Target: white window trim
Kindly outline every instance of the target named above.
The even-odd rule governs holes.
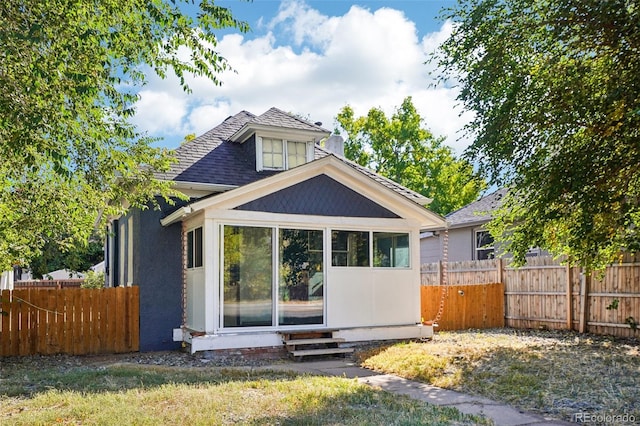
[[[256,136],[255,140],[256,156],[256,171],[271,170],[288,170],[289,168],[288,142],[306,143],[306,163],[313,161],[315,154],[314,145],[314,141],[293,140],[289,140],[285,138],[269,138],[272,139],[281,140],[283,151],[283,168],[275,167],[265,167],[263,157],[263,136]]]
[[[279,239],[280,229],[290,229],[315,230],[323,232],[323,282],[325,286],[327,282],[327,262],[331,262],[329,256],[331,251],[327,249],[327,235],[329,228],[313,225],[295,225],[260,223],[250,223],[231,221],[215,222],[220,236],[219,249],[220,266],[218,280],[219,297],[218,301],[219,305],[218,319],[219,323],[218,333],[243,333],[255,331],[310,329],[326,329],[328,316],[326,286],[323,297],[323,324],[278,325],[279,313],[278,301],[279,295],[279,264],[280,260],[279,249]],[[272,324],[268,326],[242,327],[224,327],[224,226],[234,226],[268,228],[272,230],[272,263],[273,267],[272,274]],[[332,242],[330,234],[328,242]]]
[[[192,259],[193,264],[190,268],[188,265],[188,258],[186,261],[185,268],[187,271],[191,271],[204,268],[205,263],[204,254],[204,225],[199,225],[194,227],[193,227],[186,230],[186,246],[187,253],[184,255],[188,257],[188,252],[189,248],[188,237],[189,233],[192,233],[192,245],[191,243]],[[202,260],[202,264],[196,267],[196,230],[201,228],[201,243],[200,248]]]

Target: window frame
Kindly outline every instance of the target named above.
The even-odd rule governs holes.
[[[365,268],[388,269],[411,269],[412,263],[411,254],[413,250],[411,246],[411,231],[391,231],[369,230],[366,231],[353,229],[340,229],[330,228],[330,256],[331,267],[338,268]],[[398,237],[406,236],[407,240],[407,248],[408,252],[406,257],[407,261],[406,265],[396,266],[396,258],[391,259],[389,265],[376,264],[376,250],[375,238],[376,234],[385,234],[394,236],[394,244],[393,249],[397,248],[396,242]],[[367,235],[367,265],[349,264],[349,246],[346,250],[335,250],[333,238],[334,232],[360,233]],[[334,261],[336,253],[346,253],[347,257],[347,265],[337,265]]]
[[[372,266],[371,257],[371,231],[367,231],[346,229],[330,229],[330,233],[331,249],[330,253],[331,267],[345,267],[366,268]],[[366,236],[366,264],[360,264],[358,256],[363,253],[356,251],[352,252],[350,244],[354,243],[349,239],[349,234],[361,234]],[[347,233],[346,244],[347,245],[346,250],[338,250],[335,248],[334,237],[334,233]],[[334,254],[342,254],[346,255],[345,262],[347,264],[336,264],[336,259]],[[356,264],[350,264],[350,259],[351,261],[354,254],[356,257]]]
[[[286,144],[284,139],[274,138],[261,138],[261,147],[260,151],[257,155],[261,158],[264,170],[286,170],[286,158],[287,160]],[[282,157],[282,166],[265,166],[265,154],[271,154],[272,165],[273,163],[273,158],[274,154],[280,154]],[[267,153],[264,148],[264,139],[271,141],[273,147],[278,141],[281,149],[278,153],[273,149]]]
[[[327,257],[326,236],[327,228],[307,225],[291,226],[281,224],[255,223],[250,223],[231,221],[222,221],[217,223],[220,237],[219,248],[220,246],[219,260],[221,267],[219,273],[219,293],[220,307],[218,328],[223,332],[231,332],[259,330],[273,330],[322,327],[327,325],[327,301],[325,288],[327,275]],[[257,325],[237,326],[225,325],[225,299],[224,295],[225,289],[224,269],[225,261],[225,227],[252,228],[260,228],[269,229],[271,233],[271,259],[272,263],[271,278],[271,288],[272,294],[271,303],[271,325]],[[280,288],[281,282],[281,230],[295,230],[321,232],[321,250],[317,248],[310,248],[309,252],[321,253],[322,265],[322,322],[307,324],[281,324]]]
[[[372,231],[372,243],[374,256],[373,257],[373,267],[378,268],[407,269],[411,268],[411,241],[409,232],[386,232]],[[389,255],[388,264],[380,264],[378,258],[376,250],[377,246],[376,242],[381,239],[376,238],[376,234],[385,236],[385,238],[390,238],[391,244],[389,248]],[[406,256],[406,264],[398,265],[398,253],[401,246],[397,245],[400,238],[406,238],[406,248],[407,252]],[[377,251],[380,252],[379,248]]]
[[[187,251],[186,256],[186,269],[195,269],[204,267],[203,242],[203,227],[201,226],[187,231],[186,240],[186,247]]]
[[[305,164],[313,160],[314,156],[314,141],[308,141],[283,138],[263,136],[256,136],[255,140],[256,154],[256,170],[258,171],[269,170],[282,171]],[[265,166],[264,155],[265,155],[264,146],[264,142],[265,138],[271,141],[279,141],[282,148],[282,166]],[[289,156],[289,143],[305,145],[305,161],[304,163],[291,166],[291,162]]]
[[[493,237],[488,230],[483,228],[481,229],[475,229],[473,233],[473,256],[474,260],[480,260],[495,259],[495,241]],[[491,246],[477,246],[480,241],[478,235],[480,234],[484,234],[488,235],[491,239]],[[481,252],[487,252],[487,257],[480,257]]]

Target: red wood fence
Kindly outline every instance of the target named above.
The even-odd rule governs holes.
[[[49,289],[34,288],[0,292],[0,356],[10,356],[38,354],[55,354],[59,353],[76,354],[119,353],[139,351],[139,288],[134,286],[98,289],[81,289],[77,288]]]
[[[443,303],[443,307],[440,320],[438,322],[438,330],[460,330],[473,328],[478,329],[504,327],[505,323],[504,314],[504,285],[500,283],[476,285],[421,286],[421,316],[426,321],[430,321],[436,318],[441,302]]]

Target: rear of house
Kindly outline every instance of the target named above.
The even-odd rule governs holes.
[[[340,140],[321,127],[273,108],[258,116],[244,111],[229,118],[220,125],[176,150],[177,165],[159,178],[170,180],[191,199],[174,207],[161,203],[161,210],[132,210],[128,215],[112,221],[108,249],[107,274],[110,285],[140,285],[140,350],[173,349],[187,343],[192,351],[282,346],[281,333],[304,330],[331,331],[335,337],[349,341],[396,339],[427,337],[432,330],[420,325],[420,231],[444,227],[444,219],[423,207],[429,200],[341,157]],[[320,147],[321,142],[337,147],[334,154]]]

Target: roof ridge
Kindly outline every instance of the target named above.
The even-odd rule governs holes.
[[[323,130],[327,130],[328,132],[328,129],[324,129],[320,123],[320,125],[316,124],[321,122],[313,122],[291,113],[286,112],[276,107],[272,107],[269,109],[274,109],[281,113],[285,114],[302,123],[310,126],[317,127]]]

